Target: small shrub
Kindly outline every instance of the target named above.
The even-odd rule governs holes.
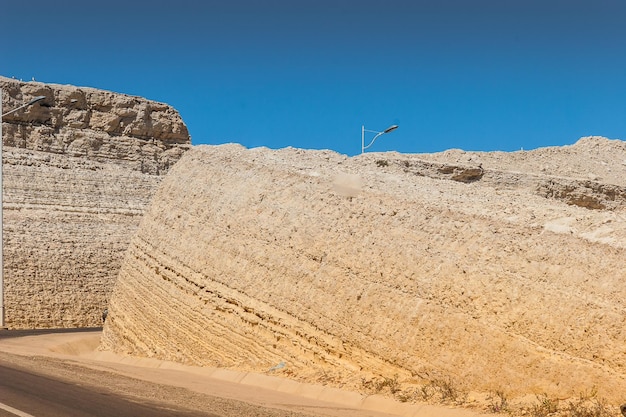
[[[540,395],[542,396],[537,396],[538,403],[531,406],[528,410],[528,414],[532,417],[547,417],[554,414],[558,411],[558,400],[554,400],[549,398],[546,394]]]
[[[467,394],[460,389],[456,386],[454,384],[450,378],[445,379],[440,379],[434,380],[429,384],[433,386],[436,393],[438,393],[442,402],[450,402],[458,404],[462,404],[465,402]]]
[[[373,381],[365,378],[361,378],[361,386],[366,392],[370,392],[373,391]]]
[[[593,398],[586,398],[581,396],[578,400],[570,402],[567,409],[567,415],[571,417],[609,417],[614,415],[610,408],[603,399]]]
[[[400,390],[400,385],[398,381],[398,375],[396,374],[393,378],[389,378],[385,377],[381,380],[375,381],[374,383],[374,387],[377,392],[381,392],[388,389],[391,394],[397,394]]]
[[[398,376],[397,374],[392,378],[383,377],[382,379],[365,380],[363,377],[361,384],[363,388],[370,392],[376,393],[380,393],[386,390],[395,395],[396,393],[400,392],[400,384],[398,380]]]
[[[380,167],[387,167],[389,164],[390,163],[386,160],[377,160],[376,163],[377,166]]]
[[[426,384],[428,385],[421,386],[415,393],[416,398],[419,400],[424,401],[428,401],[432,399],[436,393],[435,388],[430,384]]]
[[[501,413],[510,411],[507,398],[503,391],[497,390],[487,398],[491,401],[488,405],[488,410],[493,413]]]
[[[415,398],[415,394],[416,393],[412,392],[403,391],[396,394],[396,398],[401,402],[407,402],[411,401]]]
[[[398,376],[397,374],[392,378],[385,378],[386,387],[387,387],[392,394],[397,394],[400,390],[400,384],[398,380]]]

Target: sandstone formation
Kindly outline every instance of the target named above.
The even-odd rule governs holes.
[[[377,378],[397,381],[406,399],[432,381],[451,381],[465,389],[481,392],[504,391],[510,398],[544,393],[553,398],[566,398],[596,389],[599,395],[618,405],[626,389],[626,264],[626,142],[591,136],[571,146],[509,153],[482,153],[453,150],[432,155],[366,154],[351,158],[328,151],[246,149],[238,145],[198,146],[184,155],[163,180],[127,252],[110,303],[101,349],[201,365],[249,370],[361,390]]]
[[[102,325],[101,313],[106,306],[126,248],[139,223],[144,210],[162,177],[189,147],[190,138],[179,114],[170,106],[135,97],[87,88],[18,81],[0,77],[5,112],[15,108],[37,96],[45,96],[45,100],[3,118],[4,266],[6,325],[10,328],[81,327]]]

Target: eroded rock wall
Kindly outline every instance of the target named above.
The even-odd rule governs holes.
[[[140,98],[93,89],[30,82],[26,83],[0,77],[0,87],[3,91],[3,111],[7,112],[37,96],[44,95],[45,100],[3,118],[4,277],[5,293],[5,324],[10,328],[88,327],[102,325],[102,311],[106,306],[125,251],[147,205],[162,177],[191,145],[187,130],[178,113],[170,106]]]
[[[0,76],[0,86],[3,90],[3,104],[5,112],[21,105],[38,96],[46,96],[43,100],[26,109],[3,117],[3,136],[5,146],[87,158],[93,161],[111,163],[149,174],[162,174],[178,160],[190,142],[188,131],[178,112],[171,106],[142,98],[95,89],[34,82],[20,82]]]
[[[247,149],[237,145],[195,147],[170,171],[156,194],[127,253],[110,304],[110,315],[104,330],[102,349],[195,364],[275,373],[283,376],[359,389],[376,377],[396,378],[407,393],[434,380],[451,380],[469,390],[486,392],[505,391],[510,396],[543,394],[564,399],[597,388],[599,395],[617,403],[626,390],[626,358],[623,353],[626,336],[626,268],[626,214],[621,205],[609,210],[583,208],[536,192],[535,181],[520,171],[507,171],[506,155],[501,155],[500,171],[490,164],[488,177],[462,181],[441,176],[455,169],[414,170],[425,163],[421,155],[371,154],[350,158],[327,151]],[[568,159],[557,152],[552,163],[568,165]],[[609,156],[626,159],[626,154]]]

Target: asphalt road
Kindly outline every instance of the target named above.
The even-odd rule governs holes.
[[[146,417],[180,416],[185,417],[239,417],[244,416],[267,417],[311,417],[315,415],[329,415],[325,410],[323,414],[315,413],[318,408],[335,410],[339,413],[342,409],[326,403],[305,400],[285,394],[280,394],[254,387],[243,388],[244,395],[242,399],[232,398],[234,390],[241,388],[236,384],[225,382],[228,387],[224,388],[219,381],[205,381],[201,378],[189,383],[193,386],[207,382],[208,390],[195,391],[175,383],[178,378],[194,380],[191,375],[175,371],[168,373],[165,369],[159,378],[152,380],[148,377],[133,377],[133,372],[119,371],[124,368],[88,366],[77,358],[71,359],[33,353],[45,348],[38,341],[53,340],[57,343],[68,333],[90,332],[92,336],[101,332],[102,327],[74,329],[0,329],[0,417],[94,417],[99,416],[124,417],[129,416]],[[354,414],[350,411],[345,415],[384,415],[378,413]],[[70,339],[83,340],[80,334],[75,337],[70,334]],[[19,354],[20,346],[28,350]]]
[[[176,408],[160,404],[135,400],[112,394],[105,389],[97,389],[36,374],[29,370],[19,368],[0,360],[0,417],[145,417],[169,417],[173,416],[188,417],[219,417],[214,414],[208,414]]]
[[[97,331],[101,331],[103,327],[93,327],[91,328],[77,328],[41,329],[14,329],[8,330],[4,329],[0,329],[0,339],[21,337],[28,336],[32,336],[49,334],[60,333],[80,333]]]

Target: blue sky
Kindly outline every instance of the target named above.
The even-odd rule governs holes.
[[[297,1],[276,0],[258,1],[247,0],[105,1],[0,1],[3,38],[0,44],[0,75],[30,80],[100,88],[166,102],[178,109],[187,124],[194,144],[237,142],[249,147],[261,146],[330,149],[349,155],[361,153],[361,126],[371,130],[382,130],[394,123],[400,128],[378,139],[370,151],[395,150],[408,153],[434,152],[452,148],[507,151],[573,143],[582,136],[597,135],[626,140],[626,1],[622,0],[477,0]]]

